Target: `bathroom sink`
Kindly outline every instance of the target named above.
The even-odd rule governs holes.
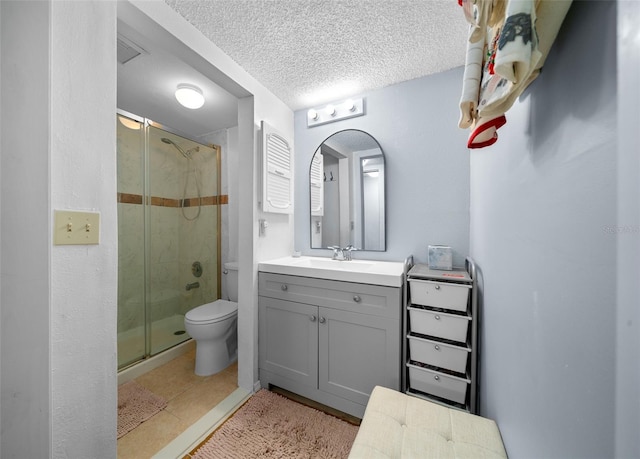
[[[262,272],[266,272],[341,281],[376,285],[393,286],[398,287],[402,285],[404,266],[403,262],[394,262],[367,260],[355,260],[345,261],[333,260],[329,258],[304,256],[300,257],[293,257],[289,256],[259,263],[258,270]]]
[[[293,261],[292,265],[303,267],[319,268],[326,269],[346,271],[366,271],[373,267],[375,263],[359,260],[342,261],[322,258],[306,257],[300,257],[297,261]]]

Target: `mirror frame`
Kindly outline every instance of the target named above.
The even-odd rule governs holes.
[[[314,250],[323,249],[327,249],[329,244],[314,245],[314,219],[313,210],[314,206],[313,187],[313,183],[319,179],[314,180],[313,174],[315,156],[319,153],[322,154],[322,147],[326,145],[329,140],[335,136],[345,132],[350,132],[359,133],[366,136],[375,146],[366,150],[357,150],[370,153],[362,156],[357,162],[354,167],[357,171],[359,178],[359,183],[361,184],[364,172],[362,164],[363,159],[380,156],[382,165],[383,179],[381,194],[382,200],[382,229],[384,233],[380,238],[381,243],[381,247],[376,249],[364,248],[364,240],[359,247],[355,247],[355,241],[353,237],[354,229],[354,222],[350,221],[348,226],[349,234],[347,244],[337,244],[341,246],[353,245],[355,250],[362,251],[382,252],[386,251],[387,241],[387,227],[386,223],[387,215],[387,189],[386,158],[383,150],[378,140],[369,133],[359,129],[345,129],[335,132],[324,139],[317,147],[312,155],[308,173],[309,182],[308,186],[309,190],[309,247]],[[361,225],[364,229],[364,207],[360,203],[359,210]],[[360,202],[362,202],[364,190],[360,184],[358,191]],[[349,214],[353,214],[352,202],[348,202]],[[372,149],[379,149],[379,155],[374,155],[370,154]],[[346,238],[339,236],[340,242],[345,242]],[[349,178],[353,177],[354,171],[349,172]],[[340,207],[344,206],[343,201],[340,197]],[[349,187],[353,187],[352,180],[349,180]],[[324,206],[324,189],[323,191],[323,208]],[[322,226],[319,231],[322,235]],[[324,169],[319,173],[324,174]],[[352,201],[348,197],[346,201]]]

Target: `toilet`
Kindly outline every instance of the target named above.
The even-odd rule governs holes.
[[[184,321],[186,331],[196,342],[196,353],[195,374],[201,376],[207,376],[215,374],[226,368],[237,359],[237,318],[238,268],[235,262],[224,263],[225,279],[229,300],[219,300],[199,306],[187,312]]]

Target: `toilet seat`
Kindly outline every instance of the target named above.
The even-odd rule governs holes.
[[[225,300],[217,300],[217,301],[199,306],[187,312],[184,319],[194,324],[209,324],[219,322],[228,319],[237,313],[238,303]]]

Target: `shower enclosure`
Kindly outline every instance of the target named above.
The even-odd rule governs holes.
[[[122,369],[190,339],[184,330],[184,316],[191,308],[219,299],[220,292],[220,146],[201,144],[154,122],[123,111],[117,111],[118,226],[118,370]]]

